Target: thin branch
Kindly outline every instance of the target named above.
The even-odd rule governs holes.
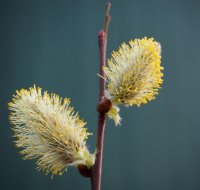
[[[91,182],[92,180],[92,190],[100,190],[101,188],[101,182],[102,166],[103,150],[104,138],[104,134],[106,123],[106,114],[107,110],[108,109],[98,109],[98,121],[97,138],[96,152],[97,150],[95,164],[93,168]],[[106,65],[106,58],[107,38],[107,34],[110,21],[111,18],[109,14],[111,3],[107,3],[106,6],[105,19],[103,29],[99,32],[98,37],[100,56],[100,62],[99,75],[103,77],[99,77],[99,105],[101,104],[102,107],[107,106],[107,103],[111,103],[108,101],[104,101],[105,81],[106,78],[103,69],[102,71],[102,67]],[[99,110],[106,110],[106,111],[100,111]]]
[[[107,36],[108,32],[109,25],[111,18],[110,13],[111,3],[107,3],[106,6],[105,19],[103,29]],[[106,35],[106,39],[107,41],[107,37]]]

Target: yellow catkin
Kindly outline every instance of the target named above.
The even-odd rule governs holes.
[[[13,128],[16,146],[22,149],[20,153],[24,156],[24,159],[31,159],[36,158],[37,169],[45,171],[47,174],[52,173],[52,175],[60,175],[66,170],[68,166],[72,165],[76,166],[80,165],[84,165],[90,168],[94,163],[94,154],[90,154],[86,146],[86,140],[90,134],[85,127],[85,122],[79,118],[78,114],[74,112],[74,108],[70,106],[70,99],[68,98],[62,100],[57,94],[49,94],[46,92],[42,93],[41,88],[34,87],[27,90],[23,89],[19,91],[17,90],[12,100],[8,105],[11,111],[9,119],[14,126]]]
[[[152,38],[148,38],[144,37],[146,38],[132,40],[127,44],[124,43],[120,46],[118,51],[113,52],[110,59],[108,59],[108,66],[103,68],[108,81],[108,89],[106,90],[109,97],[114,105],[123,104],[127,106],[131,106],[135,105],[140,106],[141,104],[145,104],[149,101],[155,99],[155,97],[158,93],[158,89],[159,89],[163,81],[162,79],[163,75],[162,70],[164,69],[161,65],[161,45]]]

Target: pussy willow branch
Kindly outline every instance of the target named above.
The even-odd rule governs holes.
[[[100,190],[101,188],[101,182],[102,166],[103,150],[104,138],[104,134],[106,123],[106,115],[105,111],[101,113],[98,109],[98,122],[97,137],[96,152],[97,150],[96,157],[96,158],[92,173],[92,190]],[[100,61],[99,74],[104,78],[99,77],[99,104],[103,101],[104,97],[105,85],[105,75],[103,69],[102,71],[102,67],[106,65],[106,57],[107,39],[107,35],[110,19],[109,10],[110,12],[111,3],[107,3],[106,5],[106,9],[105,18],[103,29],[99,32],[98,37],[99,48],[100,54]],[[102,106],[104,106],[103,103]]]

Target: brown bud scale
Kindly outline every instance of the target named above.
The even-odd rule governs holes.
[[[80,174],[84,177],[88,178],[92,176],[92,169],[90,168],[91,169],[86,168],[88,167],[84,165],[80,165],[76,168],[78,168]]]
[[[109,112],[110,108],[111,110],[112,104],[111,100],[108,99],[104,97],[98,104],[97,107],[97,111],[100,113],[105,113]]]

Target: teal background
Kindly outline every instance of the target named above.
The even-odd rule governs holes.
[[[153,37],[162,44],[162,63],[165,68],[164,73],[164,83],[159,95],[156,100],[140,107],[121,108],[122,125],[116,129],[113,122],[109,120],[106,127],[102,183],[102,190],[194,190],[200,190],[200,74],[200,22],[200,0],[167,0],[129,0],[123,1],[113,0],[111,12],[112,19],[109,30],[108,41],[108,58],[112,50],[116,50],[121,43],[136,38],[140,38],[144,36]],[[23,161],[14,145],[12,135],[11,126],[8,120],[8,113],[7,105],[16,89],[27,88],[36,84],[51,92],[55,92],[64,97],[70,97],[75,108],[88,123],[89,131],[95,134],[89,138],[89,149],[94,152],[97,121],[96,105],[98,98],[98,74],[99,57],[97,35],[103,24],[105,1],[97,0],[84,1],[50,0],[0,0],[0,7],[0,122],[0,190],[79,190],[90,189],[90,181],[81,177],[75,169],[71,168],[65,173],[61,177],[57,176],[52,180],[41,172],[35,171],[35,160]]]

